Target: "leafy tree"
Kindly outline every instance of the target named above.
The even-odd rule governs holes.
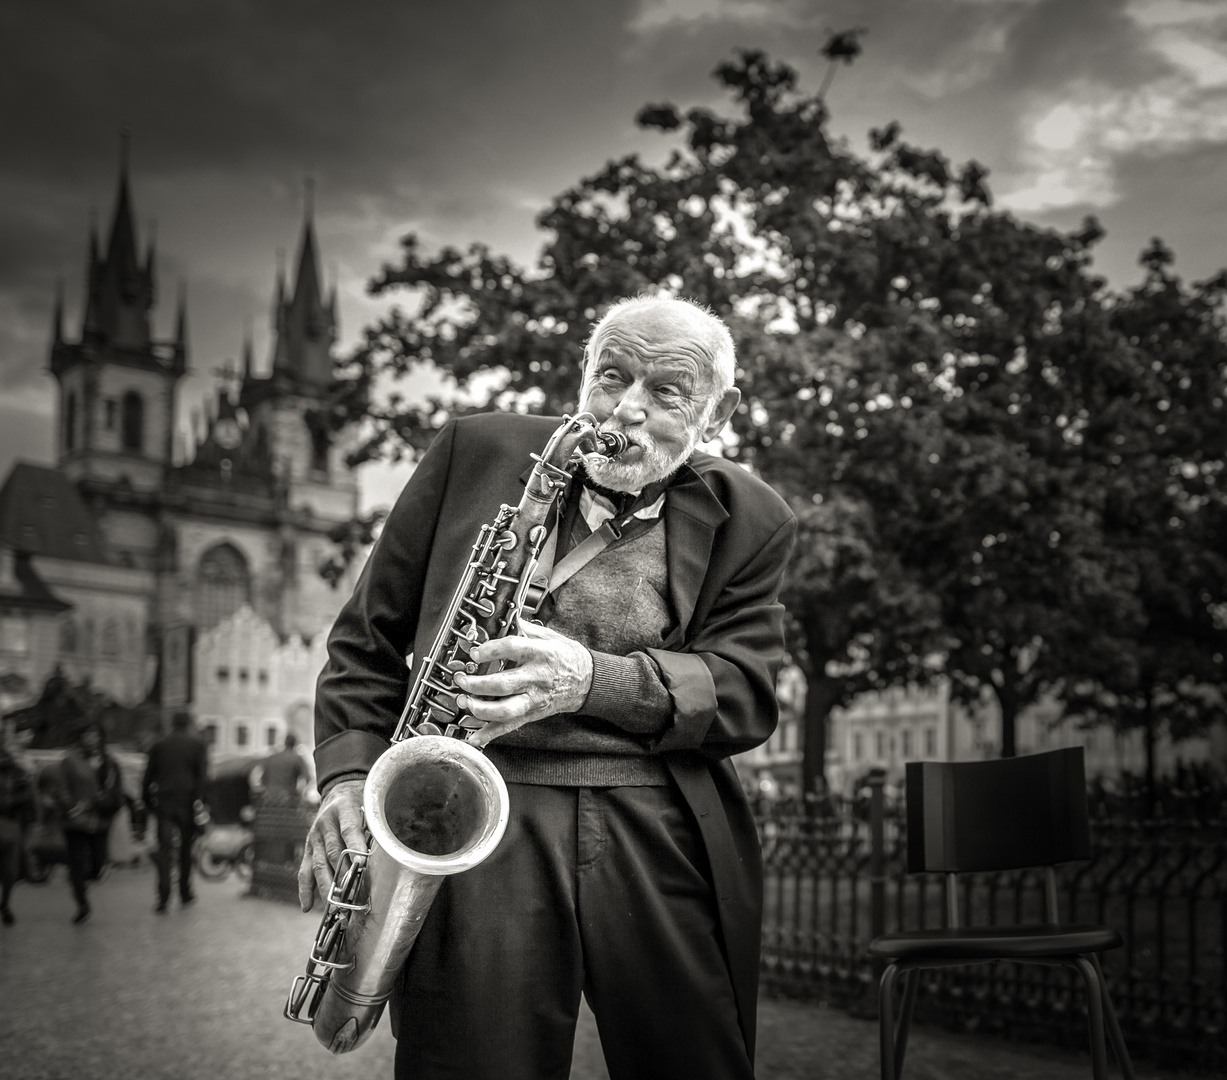
[[[1104,540],[1114,559],[1125,568],[1136,603],[1136,616],[1125,629],[1112,632],[1112,648],[1102,660],[1062,686],[1062,696],[1069,708],[1091,721],[1107,721],[1121,730],[1141,729],[1146,745],[1146,791],[1153,808],[1156,786],[1155,747],[1164,726],[1174,741],[1204,732],[1211,723],[1227,719],[1223,663],[1227,651],[1227,494],[1222,487],[1227,450],[1227,419],[1224,415],[1227,355],[1222,316],[1227,272],[1187,288],[1170,272],[1171,252],[1156,239],[1142,257],[1146,280],[1115,304],[1110,317],[1130,349],[1132,382],[1126,399],[1120,388],[1104,402],[1096,433],[1099,451],[1091,465],[1098,472]]]
[[[414,305],[373,327],[355,356],[337,422],[360,415],[372,431],[371,453],[423,447],[449,414],[495,407],[558,412],[574,407],[584,337],[613,298],[659,287],[707,302],[730,323],[738,340],[742,402],[723,452],[761,474],[787,498],[800,519],[800,542],[787,584],[793,653],[808,678],[805,780],[820,779],[827,714],[861,690],[946,674],[964,701],[994,693],[1002,711],[1002,753],[1012,753],[1017,712],[1080,672],[1110,670],[1122,634],[1143,622],[1131,563],[1101,528],[1105,433],[1128,426],[1139,359],[1087,262],[1100,232],[1093,220],[1071,235],[1038,229],[992,209],[984,169],[973,161],[957,169],[939,153],[905,144],[895,123],[872,133],[867,157],[828,137],[824,96],[798,93],[794,71],[753,50],[715,71],[741,110],[736,118],[659,104],[641,110],[640,124],[669,134],[678,146],[660,167],[626,156],[560,194],[538,220],[549,236],[535,268],[527,272],[480,245],[428,255],[409,237],[399,266],[384,268],[371,290],[408,289]],[[373,394],[374,386],[429,363],[451,376],[461,393],[418,405]],[[856,55],[854,34],[833,37],[826,52],[833,65]],[[1104,409],[1086,395],[1107,395]]]

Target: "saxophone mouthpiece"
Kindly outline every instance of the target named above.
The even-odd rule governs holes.
[[[610,458],[616,457],[625,451],[631,443],[628,437],[621,433],[600,431],[596,434],[601,444],[601,453]]]

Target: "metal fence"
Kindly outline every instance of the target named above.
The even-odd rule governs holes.
[[[1190,799],[1168,808],[1171,816],[1140,820],[1127,805],[1094,799],[1093,858],[1059,873],[1062,921],[1101,922],[1120,930],[1126,945],[1103,956],[1106,977],[1132,1054],[1214,1074],[1227,1072],[1227,825],[1221,798],[1197,807]],[[940,926],[944,924],[945,884],[940,875],[906,875],[906,823],[901,804],[883,799],[881,784],[873,784],[864,799],[761,803],[756,809],[766,864],[762,976],[765,993],[824,1001],[868,1016],[876,1013],[877,974],[864,949],[875,933]],[[923,972],[916,1019],[965,1030],[991,1031],[1019,1039],[1086,1047],[1085,1013],[1080,983],[1066,970],[1006,963]],[[1043,874],[1026,871],[968,876],[959,899],[965,922],[1004,926],[1042,918]]]
[[[297,904],[297,872],[302,859],[306,836],[314,816],[314,810],[308,807],[270,801],[258,804],[253,822],[254,852],[250,895]]]

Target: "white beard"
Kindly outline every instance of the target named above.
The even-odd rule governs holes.
[[[688,460],[701,439],[702,430],[698,427],[691,433],[685,445],[676,454],[669,454],[659,449],[654,440],[644,432],[638,431],[632,435],[621,428],[616,422],[606,421],[599,430],[625,434],[632,442],[643,449],[643,455],[637,462],[628,463],[585,457],[585,468],[588,475],[596,483],[615,491],[637,492],[649,485],[666,479]]]

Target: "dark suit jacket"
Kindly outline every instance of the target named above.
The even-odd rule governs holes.
[[[186,732],[172,731],[150,748],[143,786],[143,799],[156,812],[158,808],[168,811],[190,811],[196,801],[203,798],[207,767],[207,749],[203,740]]]
[[[779,719],[773,684],[783,655],[782,608],[776,596],[795,532],[794,516],[774,491],[739,467],[721,459],[696,453],[666,494],[664,514],[669,592],[678,626],[662,649],[649,649],[673,702],[672,724],[644,750],[662,755],[694,814],[709,854],[727,954],[748,1045],[753,1052],[761,915],[761,861],[755,826],[728,756],[766,741]],[[487,413],[448,424],[435,439],[397,501],[348,601],[333,626],[316,697],[316,762],[320,787],[341,775],[366,772],[384,750],[407,695],[410,674],[404,657],[428,652],[480,529],[504,503],[519,504],[530,453],[539,452],[560,421],[556,418]]]

